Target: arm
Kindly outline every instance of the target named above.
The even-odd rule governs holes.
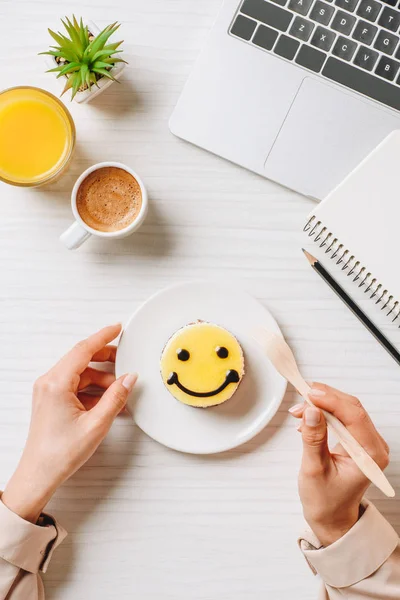
[[[323,598],[334,600],[346,598],[353,600],[376,598],[387,600],[400,597],[400,549],[398,535],[375,507],[362,497],[369,486],[369,482],[339,444],[330,452],[327,441],[327,427],[320,407],[336,415],[374,459],[381,468],[385,468],[389,461],[389,450],[386,443],[376,430],[371,420],[359,401],[353,397],[318,383],[313,388],[310,397],[317,408],[309,408],[299,405],[291,409],[292,415],[302,419],[300,429],[303,441],[303,456],[299,479],[299,491],[305,518],[310,528],[299,540],[300,547],[312,571],[320,575],[324,585]]]
[[[54,519],[42,511],[58,487],[82,466],[93,454],[109,430],[114,419],[124,407],[128,396],[137,379],[137,375],[127,374],[116,380],[113,374],[88,367],[90,362],[115,362],[116,347],[107,345],[120,333],[121,327],[117,325],[105,328],[78,344],[47,373],[35,383],[33,395],[31,423],[25,448],[16,470],[6,487],[0,500],[0,600],[40,600],[44,598],[43,585],[39,576],[48,566],[52,553],[65,537],[66,533]],[[91,385],[105,390],[103,394],[95,396],[86,392]]]
[[[0,544],[0,600],[40,600],[44,598],[42,583],[38,576],[38,572],[45,572],[50,561],[53,551],[62,541],[67,534],[59,524],[49,515],[42,515],[36,524],[26,521],[12,511],[0,500],[0,529],[1,533]]]
[[[299,541],[300,547],[312,571],[319,574],[323,581],[325,596],[321,597],[333,600],[368,600],[372,598],[382,600],[393,600],[400,597],[400,550],[399,539],[393,528],[371,503],[365,500],[362,504],[364,512],[356,524],[343,536],[338,540],[330,545],[323,547],[320,542],[311,531],[306,531]]]

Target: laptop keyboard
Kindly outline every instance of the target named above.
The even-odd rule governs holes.
[[[310,0],[243,0],[230,29],[231,34],[263,50],[269,51],[306,69],[312,71],[394,109],[400,110],[400,13],[399,0]]]

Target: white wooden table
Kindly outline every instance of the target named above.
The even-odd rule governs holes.
[[[271,308],[295,352],[306,377],[325,381],[360,396],[390,444],[393,456],[388,475],[400,491],[400,442],[399,369],[309,268],[299,250],[303,239],[302,226],[312,202],[171,136],[166,122],[217,12],[220,0],[116,0],[112,1],[4,0],[0,3],[1,41],[1,88],[29,83],[58,93],[60,88],[37,53],[49,45],[47,26],[56,28],[60,17],[74,13],[91,19],[102,26],[119,19],[129,62],[121,86],[114,85],[91,105],[70,105],[78,130],[78,147],[71,169],[58,184],[39,190],[25,190],[0,184],[0,324],[1,328],[0,485],[4,485],[13,470],[24,441],[29,420],[31,383],[79,338],[108,323],[123,320],[152,293],[171,283],[198,278],[217,278],[236,282]],[[110,599],[171,600],[315,599],[317,584],[296,547],[296,534],[301,525],[301,510],[295,485],[300,458],[300,439],[287,409],[297,399],[290,388],[279,412],[265,431],[244,447],[220,456],[198,457],[175,453],[151,441],[126,419],[120,418],[93,459],[58,492],[50,507],[71,534],[55,555],[45,580],[48,598],[60,600]],[[127,163],[142,175],[150,193],[151,207],[145,226],[129,239],[108,243],[92,240],[75,253],[64,249],[57,238],[71,221],[69,195],[75,178],[92,163],[111,159]],[[399,500],[387,501],[373,489],[370,494],[396,527],[400,527]]]

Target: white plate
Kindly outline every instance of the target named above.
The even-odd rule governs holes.
[[[160,443],[178,451],[197,454],[209,454],[229,450],[251,439],[264,428],[277,411],[285,392],[286,382],[276,371],[252,337],[252,332],[260,326],[276,332],[280,332],[278,325],[268,310],[252,297],[236,288],[213,282],[202,281],[177,285],[163,290],[152,297],[134,313],[124,330],[118,349],[116,363],[117,377],[127,372],[139,372],[139,381],[128,403],[128,407],[138,426],[148,435]],[[176,400],[165,387],[160,374],[160,357],[166,342],[177,329],[199,319],[215,323],[226,328],[236,336],[244,350],[246,374],[238,390],[231,399],[219,406],[204,409],[187,406]]]

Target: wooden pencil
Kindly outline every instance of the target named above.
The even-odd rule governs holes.
[[[400,354],[390,341],[385,336],[367,316],[340,285],[317,259],[306,250],[302,249],[308,261],[312,267],[329,286],[360,321],[375,338],[385,349],[400,366]]]

